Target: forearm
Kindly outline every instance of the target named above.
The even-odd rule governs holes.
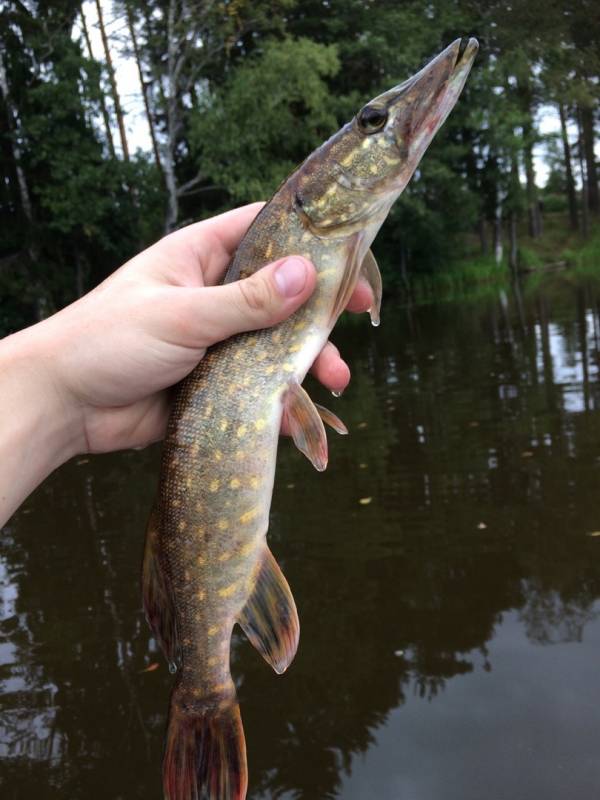
[[[0,526],[4,524],[23,501],[53,470],[77,452],[81,444],[80,429],[76,424],[69,406],[56,383],[52,373],[51,359],[45,345],[42,326],[35,326],[0,341]]]

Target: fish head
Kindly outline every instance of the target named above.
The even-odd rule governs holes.
[[[295,196],[296,207],[315,233],[325,236],[345,235],[367,227],[377,230],[387,215],[390,207],[409,181],[429,144],[457,101],[471,68],[478,49],[477,39],[463,38],[455,41],[416,74],[403,83],[374,98],[363,107],[353,120],[310,156],[299,172]]]

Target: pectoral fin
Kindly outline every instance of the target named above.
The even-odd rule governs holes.
[[[238,621],[249,640],[279,675],[286,670],[293,659],[297,649],[299,637],[299,622],[295,604],[288,584],[270,550],[265,545],[263,558],[256,575],[254,588]]]
[[[361,264],[359,257],[360,244],[364,235],[362,231],[351,235],[348,246],[348,259],[347,263],[338,292],[335,299],[332,311],[331,318],[334,322],[345,308],[355,287],[359,277],[361,269]]]
[[[326,469],[328,458],[328,452],[326,435],[322,419],[317,408],[303,388],[295,381],[291,381],[284,402],[284,411],[293,440],[298,448],[311,462],[318,471],[322,471]]]
[[[381,274],[375,258],[370,248],[362,262],[361,273],[369,285],[372,291],[374,300],[373,304],[369,310],[372,326],[379,326],[380,322],[380,311],[382,295],[382,283]]]
[[[348,430],[344,423],[332,412],[320,404],[314,403],[316,409],[323,422],[327,424],[339,434],[344,435],[348,434]]]

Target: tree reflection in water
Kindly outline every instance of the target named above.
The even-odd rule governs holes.
[[[555,279],[542,288],[471,303],[436,304],[394,312],[386,302],[383,328],[372,334],[366,323],[340,330],[336,341],[353,362],[354,384],[337,406],[353,436],[331,442],[330,469],[317,476],[286,442],[281,448],[270,538],[296,595],[302,623],[301,649],[289,674],[278,680],[240,637],[234,645],[234,670],[239,683],[251,771],[251,797],[338,798],[357,755],[373,749],[390,712],[416,697],[435,704],[448,683],[461,674],[467,682],[482,669],[499,682],[488,647],[504,624],[504,612],[514,609],[531,644],[578,643],[597,622],[600,595],[599,538],[588,535],[600,528],[596,498],[600,465],[599,366],[600,323],[597,286],[574,286]],[[170,679],[140,613],[139,570],[144,525],[156,478],[158,450],[74,461],[49,480],[5,529],[0,540],[0,790],[6,798],[159,798],[162,737]],[[162,664],[156,672],[141,672],[154,660]]]

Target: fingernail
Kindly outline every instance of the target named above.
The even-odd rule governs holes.
[[[304,260],[296,257],[292,257],[285,260],[276,270],[274,276],[274,280],[281,295],[285,297],[294,297],[301,293],[305,286],[307,278],[307,265]]]

